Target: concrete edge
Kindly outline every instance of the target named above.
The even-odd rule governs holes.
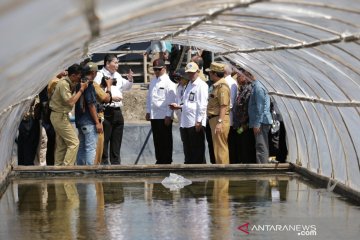
[[[303,176],[308,178],[313,181],[318,185],[326,189],[329,181],[331,181],[331,185],[335,184],[337,182],[337,183],[333,191],[334,192],[339,194],[350,199],[350,200],[355,202],[359,204],[360,202],[360,192],[356,191],[357,190],[352,189],[344,184],[328,177],[320,175],[309,170],[303,167],[298,166],[292,163],[290,163],[290,168],[295,172]]]
[[[290,170],[290,163],[282,163],[280,164],[186,164],[175,164],[153,165],[104,165],[82,166],[14,166],[12,171],[16,174],[22,174],[40,172],[64,173],[65,172],[92,172],[97,173],[101,172],[105,173],[124,172],[153,172],[176,171],[260,171]]]
[[[10,178],[12,174],[12,166],[10,165],[5,168],[5,169],[2,173],[0,177],[0,199],[6,190],[8,185],[10,181]]]

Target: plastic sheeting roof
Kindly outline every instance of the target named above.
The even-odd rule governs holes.
[[[2,91],[0,98],[0,168],[3,172],[10,164],[12,147],[21,115],[29,104],[31,98],[43,88],[54,73],[79,60],[86,54],[110,49],[123,43],[165,39],[178,44],[189,45],[212,51],[225,60],[241,64],[252,71],[275,98],[283,115],[287,131],[289,150],[288,160],[301,165],[316,173],[337,179],[356,191],[360,191],[360,136],[358,127],[360,123],[360,40],[360,0],[296,0],[244,1],[146,0],[129,1],[103,0],[62,0],[54,1],[40,0],[34,1],[12,0],[3,0],[0,4],[1,55],[0,62],[0,83]]]

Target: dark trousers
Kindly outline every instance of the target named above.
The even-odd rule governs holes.
[[[54,160],[55,142],[56,136],[55,131],[51,123],[44,123],[42,124],[45,129],[47,137],[47,143],[46,158],[46,162],[47,166],[54,165]]]
[[[172,162],[173,143],[172,132],[172,123],[168,126],[165,125],[164,119],[151,119],[151,130],[152,128],[154,146],[155,150],[156,164],[171,164]]]
[[[234,163],[256,163],[256,158],[255,139],[253,129],[246,128],[248,129],[244,130],[240,135],[236,133],[235,138],[235,146],[236,144],[235,153],[236,157]]]
[[[230,128],[228,136],[228,140],[229,156],[229,160],[230,164],[236,163],[236,157],[237,155],[236,150],[237,146],[235,141],[236,135],[237,134],[235,129],[231,126],[230,127]]]
[[[31,118],[27,120],[22,120],[19,126],[19,133],[17,141],[18,149],[18,165],[34,165],[34,160],[36,155],[39,142],[40,134],[40,125],[39,120],[35,120]]]
[[[210,125],[208,120],[207,119],[206,126],[206,139],[208,144],[208,148],[210,160],[211,163],[214,164],[216,163],[215,158],[213,146],[212,135]]]
[[[190,127],[192,128],[180,128],[181,139],[182,139],[185,158],[185,164],[202,164],[206,163],[205,154],[205,130],[202,126],[202,129],[198,132],[196,132],[195,127]]]
[[[269,155],[272,156],[276,156],[276,160],[282,163],[285,163],[287,157],[288,151],[286,141],[286,132],[284,124],[281,120],[280,123],[280,127],[279,131],[273,134],[272,134],[270,130],[268,138],[269,140]]]
[[[121,163],[120,151],[122,142],[123,131],[124,127],[124,119],[120,108],[109,108],[109,107],[105,109],[104,115],[105,115],[103,124],[104,136],[104,148],[102,158],[102,164],[108,164],[110,159],[110,163],[114,165]],[[110,143],[110,149],[108,148]]]

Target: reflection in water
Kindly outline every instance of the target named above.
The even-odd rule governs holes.
[[[324,194],[323,190],[315,189],[307,184],[300,178],[285,175],[257,176],[241,176],[201,177],[187,176],[193,183],[180,190],[170,191],[161,184],[162,177],[132,178],[87,179],[61,180],[14,180],[0,200],[0,239],[147,239],[247,239],[297,239],[297,232],[252,231],[249,236],[237,228],[244,223],[249,223],[249,226],[271,224],[279,225],[290,224],[315,224],[317,231],[317,239],[332,239],[336,238],[353,239],[360,233],[358,220],[360,216],[359,208],[344,201],[334,194]]]
[[[225,177],[222,177],[214,180],[213,195],[212,199],[213,201],[213,205],[211,213],[211,217],[213,222],[212,225],[212,239],[216,240],[220,240],[225,239],[223,240],[231,239],[231,213],[229,199],[229,179]]]

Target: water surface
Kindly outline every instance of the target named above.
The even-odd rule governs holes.
[[[357,239],[360,235],[360,207],[333,193],[318,188],[294,173],[275,175],[252,175],[241,173],[235,175],[183,175],[194,183],[177,190],[171,190],[160,184],[165,176],[156,176],[110,177],[59,179],[14,179],[0,200],[0,239],[128,239],[169,239],[173,240],[192,239],[196,240],[207,239],[324,239]]]

